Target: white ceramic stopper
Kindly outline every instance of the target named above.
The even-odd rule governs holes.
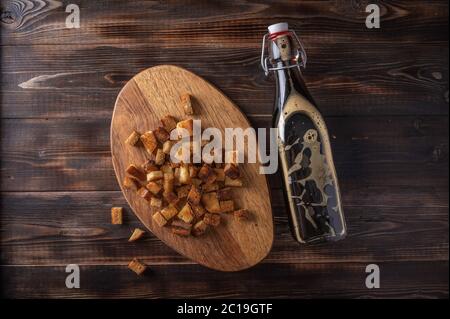
[[[273,24],[268,27],[269,33],[271,34],[281,32],[288,31],[289,27],[288,28],[288,23],[284,22],[281,23]]]

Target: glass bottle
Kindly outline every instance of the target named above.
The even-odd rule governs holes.
[[[306,54],[300,41],[294,31],[289,29],[287,23],[280,23],[269,26],[269,32],[264,36],[261,59],[261,63],[266,75],[270,72],[274,72],[276,80],[276,94],[273,126],[279,130],[277,139],[284,186],[284,191],[289,210],[291,228],[294,237],[298,242],[305,243],[340,240],[346,236],[346,228],[338,181],[333,159],[329,136],[325,122],[306,87],[301,74],[301,67],[305,67],[307,58]],[[270,55],[265,57],[266,47]]]

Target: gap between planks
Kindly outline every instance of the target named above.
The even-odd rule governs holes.
[[[73,190],[69,191],[65,190],[38,191],[1,191],[0,189],[0,194],[10,195],[19,194],[24,195],[28,194],[32,195],[36,195],[40,194],[45,195],[49,195],[53,194],[58,195],[64,195],[64,194],[68,195],[76,193],[77,194],[93,194],[112,193],[119,194],[119,193],[123,196],[122,192],[119,188],[114,190]],[[381,207],[392,208],[413,208],[417,206],[391,205],[378,205],[374,204],[360,205],[353,205],[349,204],[345,207],[370,207],[377,208]],[[449,205],[431,205],[427,206],[423,206],[422,209],[431,208],[449,208]],[[271,190],[283,190],[280,188],[271,188]],[[0,218],[1,220],[1,213]]]
[[[309,266],[314,265],[342,264],[353,265],[358,265],[362,264],[367,265],[370,261],[361,259],[344,260],[340,259],[332,260],[325,260],[320,262],[314,261],[309,262],[306,260],[301,262],[297,261],[291,262],[289,260],[285,260],[277,259],[279,260],[269,261],[263,260],[256,265],[243,271],[248,271],[262,264],[267,265],[305,265]],[[195,262],[188,261],[170,262],[146,262],[146,258],[138,258],[150,267],[155,266],[198,266],[205,270],[216,271],[201,265]],[[390,260],[384,260],[380,263],[391,264],[420,263],[449,262],[448,258],[439,258],[437,259],[408,259],[399,261],[394,259]],[[33,267],[37,268],[56,267],[67,267],[67,263],[51,263],[47,264],[0,264],[0,267]],[[129,261],[121,263],[117,262],[89,263],[76,263],[80,266],[95,267],[107,266],[120,267],[127,267]]]
[[[325,120],[333,118],[333,119],[346,118],[380,118],[384,117],[389,118],[428,118],[449,118],[449,113],[444,114],[428,114],[422,115],[400,114],[371,114],[363,115],[359,114],[355,115],[330,115],[324,116]],[[0,117],[0,121],[15,120],[21,120],[25,121],[30,120],[40,120],[45,121],[54,120],[58,121],[79,120],[81,121],[86,120],[96,120],[100,121],[105,120],[110,120],[112,116],[105,117],[93,116],[71,117],[64,116],[58,117],[48,117],[44,116],[40,117]],[[243,113],[251,123],[251,119],[271,119],[273,115],[271,114],[245,113]],[[111,107],[111,116],[113,110]]]

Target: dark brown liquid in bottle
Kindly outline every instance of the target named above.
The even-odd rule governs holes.
[[[305,85],[298,67],[288,68],[281,68],[288,66],[291,60],[276,59],[274,66],[281,67],[276,72],[277,87],[274,120],[274,126],[278,128],[278,142],[279,152],[283,173],[283,177],[286,200],[289,205],[290,217],[294,236],[299,242],[307,243],[330,240],[339,240],[345,236],[346,230],[338,183],[333,161],[328,133],[325,123]]]

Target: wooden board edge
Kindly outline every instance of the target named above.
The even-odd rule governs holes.
[[[114,161],[114,156],[112,146],[113,145],[112,141],[113,135],[112,128],[116,111],[116,107],[122,92],[136,77],[145,72],[161,68],[175,68],[194,75],[199,78],[200,76],[182,67],[174,65],[165,64],[163,65],[159,65],[147,68],[134,75],[121,89],[118,94],[114,104],[114,109],[111,117],[110,130],[110,144],[111,158],[116,179],[118,182],[120,190],[128,205],[132,207],[127,197],[123,195],[124,191],[121,181],[119,179],[118,169]],[[264,174],[264,180],[269,196],[270,216],[271,214],[272,229],[270,241],[267,250],[260,259],[249,265],[244,265],[246,266],[231,269],[227,269],[212,267],[211,265],[207,265],[197,261],[192,261],[209,269],[224,272],[237,272],[246,270],[257,265],[267,257],[272,250],[275,234],[275,226],[272,209],[272,203],[269,184],[268,183],[267,178]],[[249,127],[253,127],[247,117],[235,103],[231,99],[212,83],[202,78],[209,85],[220,93],[242,116],[247,123]],[[154,235],[157,239],[162,241],[168,248],[172,249],[182,256],[189,260],[193,260],[167,243],[162,239],[153,234],[152,230],[146,226],[143,220],[133,211],[133,215],[137,217],[144,227]]]

